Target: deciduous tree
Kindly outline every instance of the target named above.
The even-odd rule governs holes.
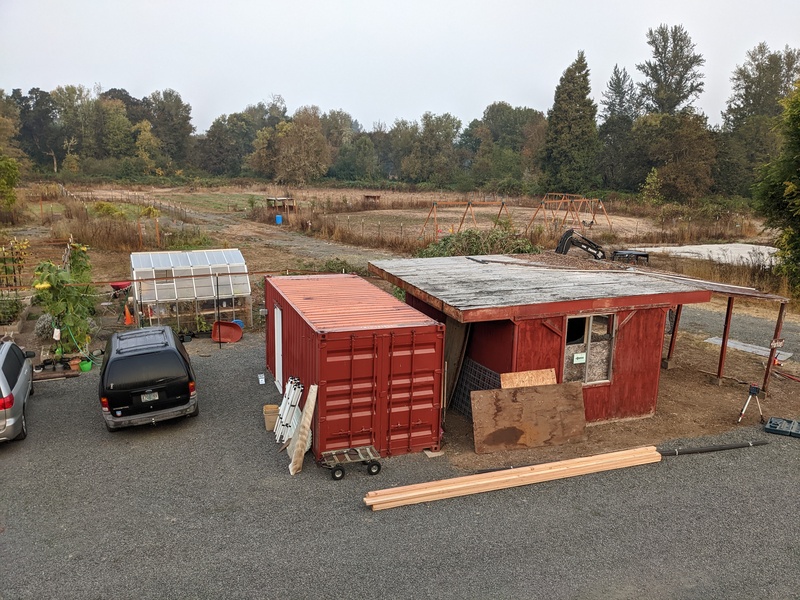
[[[195,129],[191,122],[191,106],[183,101],[179,93],[171,88],[154,92],[148,98],[152,115],[151,125],[153,133],[162,143],[161,151],[172,160],[179,164],[184,164],[186,159],[191,137]]]
[[[58,163],[63,153],[64,136],[56,120],[57,114],[55,105],[49,93],[37,88],[33,88],[24,96],[19,89],[12,90],[12,96],[19,109],[20,126],[18,134],[18,138],[21,149],[33,160],[41,165],[45,165],[52,160],[53,171],[58,172]]]
[[[410,154],[402,160],[401,168],[404,178],[417,182],[428,181],[440,186],[452,181],[457,167],[457,159],[454,145],[461,126],[460,120],[448,113],[438,115],[428,112],[422,116],[420,134],[414,141]]]
[[[681,202],[691,202],[709,193],[712,183],[712,172],[716,158],[716,147],[711,133],[708,129],[705,116],[687,112],[674,115],[664,114],[653,114],[642,117],[634,124],[633,133],[636,146],[640,148],[647,160],[648,173],[653,168],[658,170],[661,193],[666,200]]]
[[[736,67],[731,78],[733,93],[723,114],[723,127],[719,135],[720,157],[719,166],[715,176],[718,191],[730,195],[750,196],[760,168],[777,156],[781,142],[781,134],[775,123],[781,112],[780,101],[790,93],[793,82],[800,78],[800,50],[787,47],[781,52],[772,52],[763,41],[747,53],[745,64]]]
[[[17,161],[0,153],[0,205],[5,209],[11,208],[16,202],[16,193],[15,188],[19,182],[20,176],[19,166]]]
[[[727,102],[726,110],[722,113],[726,130],[733,130],[742,125],[749,117],[757,116],[778,117],[781,113],[780,101],[791,92],[793,84],[800,76],[800,50],[787,47],[781,52],[772,52],[766,43],[762,42],[747,52],[744,64],[736,66],[731,77],[733,93]]]
[[[680,110],[690,107],[692,103],[704,89],[703,76],[699,69],[706,63],[704,57],[695,51],[695,45],[682,25],[668,26],[663,24],[655,29],[649,29],[647,33],[647,42],[652,50],[652,59],[636,65],[637,69],[644,75],[645,81],[639,84],[640,93],[646,109],[652,113],[674,114]]]
[[[101,138],[102,156],[116,158],[131,156],[134,148],[133,126],[127,117],[124,104],[119,100],[100,100],[98,105],[101,116]]]
[[[291,122],[279,123],[276,129],[277,138],[276,142],[275,177],[279,182],[298,185],[302,185],[325,174],[330,166],[330,149],[322,131],[319,108],[315,106],[301,107],[295,113]]]

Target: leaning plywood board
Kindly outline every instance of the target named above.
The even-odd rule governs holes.
[[[305,403],[299,425],[294,431],[293,437],[288,446],[287,452],[291,459],[289,470],[292,476],[302,469],[303,458],[309,447],[308,443],[311,435],[311,424],[316,402],[318,386],[314,384],[310,386],[308,396]]]
[[[585,416],[581,382],[497,390],[473,391],[471,396],[475,450],[477,454],[558,444],[585,439]]]
[[[501,384],[502,389],[543,385],[552,385],[557,384],[556,373],[554,368],[548,368],[550,369],[534,370],[517,372],[505,373],[500,374]]]

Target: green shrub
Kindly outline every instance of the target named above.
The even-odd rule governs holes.
[[[472,229],[450,235],[435,243],[429,245],[418,252],[415,256],[424,258],[431,257],[497,254],[534,254],[539,253],[540,249],[533,245],[529,239],[518,235],[512,231],[501,228],[496,228],[488,231],[483,231]]]

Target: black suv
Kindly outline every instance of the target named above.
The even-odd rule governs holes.
[[[183,344],[170,327],[156,326],[113,334],[106,345],[105,358],[100,377],[99,394],[106,427],[110,430],[185,416],[196,416],[199,412],[194,374],[188,354]]]

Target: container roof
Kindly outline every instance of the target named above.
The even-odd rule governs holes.
[[[273,286],[315,330],[320,332],[368,329],[386,329],[390,328],[435,325],[437,322],[358,276],[346,274],[268,277],[268,284]]]
[[[135,296],[138,301],[147,303],[249,296],[251,291],[247,268],[244,258],[238,249],[217,249],[213,250],[146,252],[131,253],[131,270]]]
[[[693,281],[677,281],[633,270],[564,269],[544,266],[517,256],[490,255],[374,261],[369,266],[371,271],[461,322],[469,322],[605,310],[706,302],[710,300],[711,292]]]

